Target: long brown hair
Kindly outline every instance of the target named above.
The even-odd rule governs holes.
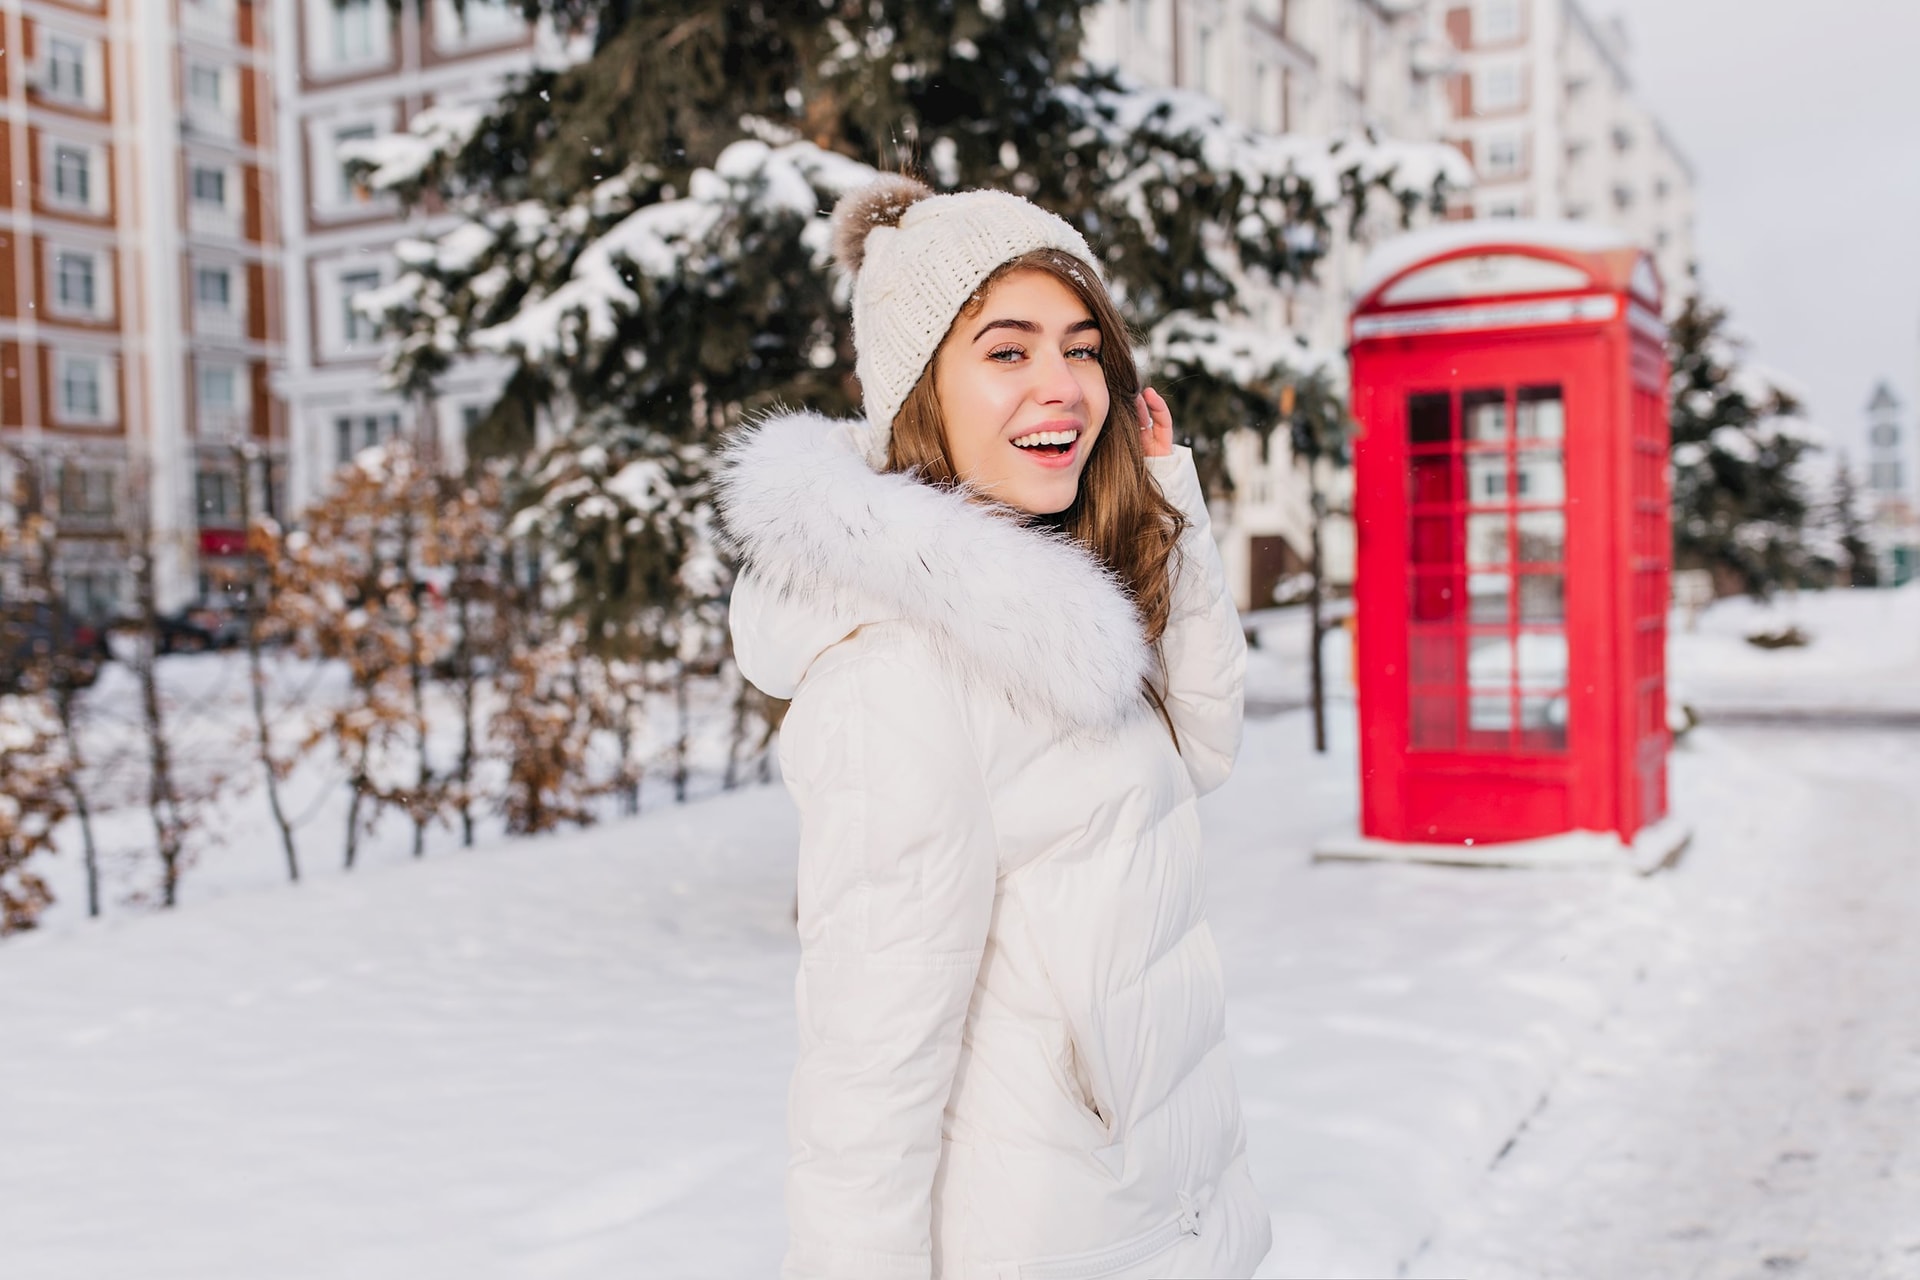
[[[1100,361],[1109,393],[1108,417],[1087,458],[1076,499],[1060,517],[1063,532],[1090,550],[1127,590],[1139,614],[1145,637],[1162,672],[1160,645],[1170,615],[1175,551],[1188,521],[1164,496],[1147,471],[1134,405],[1141,386],[1127,325],[1094,270],[1072,255],[1056,250],[1037,250],[1012,259],[998,268],[974,294],[953,323],[978,315],[992,286],[1008,275],[1021,270],[1041,271],[1062,283],[1086,306],[1102,334]],[[936,487],[957,487],[961,481],[952,460],[934,381],[935,356],[905,399],[893,422],[885,471],[908,473]],[[1172,732],[1159,681],[1147,679],[1145,693]]]

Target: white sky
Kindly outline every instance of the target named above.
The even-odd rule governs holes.
[[[1734,325],[1751,340],[1753,357],[1798,381],[1810,396],[1810,416],[1860,465],[1864,436],[1863,409],[1878,378],[1888,378],[1912,418],[1920,382],[1920,3],[1910,0],[1663,0],[1584,0],[1595,17],[1618,15],[1628,24],[1630,73],[1643,100],[1659,115],[1696,170],[1696,247],[1705,289],[1731,310]]]

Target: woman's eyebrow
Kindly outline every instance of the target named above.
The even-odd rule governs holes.
[[[983,336],[993,330],[1002,328],[1011,329],[1024,333],[1037,334],[1042,332],[1042,327],[1033,321],[1009,318],[988,321],[974,336],[972,340],[976,342]],[[1099,329],[1098,321],[1090,317],[1068,326],[1066,332],[1070,334]]]

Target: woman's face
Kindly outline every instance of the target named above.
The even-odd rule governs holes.
[[[945,426],[948,450],[960,479],[1001,503],[1033,515],[1064,511],[1075,500],[1085,461],[1108,416],[1109,392],[1099,355],[1104,340],[1122,340],[1122,335],[1103,335],[1085,304],[1063,282],[1040,270],[1020,270],[1007,275],[989,290],[979,311],[958,321],[934,356],[934,387]]]

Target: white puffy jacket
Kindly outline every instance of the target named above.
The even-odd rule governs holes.
[[[790,1096],[787,1277],[940,1277],[961,1280],[1250,1275],[1270,1245],[1270,1223],[1247,1172],[1244,1127],[1224,1034],[1222,973],[1202,905],[1202,854],[1195,798],[1226,778],[1240,740],[1245,649],[1188,451],[1148,462],[1164,492],[1194,523],[1181,544],[1172,616],[1162,644],[1178,748],[1139,690],[1150,661],[1131,602],[1089,553],[1052,532],[1022,526],[956,494],[871,470],[860,457],[861,425],[796,414],[763,423],[729,449],[721,481],[723,516],[747,567],[735,589],[731,624],[740,668],[765,693],[793,700],[781,737],[783,774],[799,808],[799,1056]]]

